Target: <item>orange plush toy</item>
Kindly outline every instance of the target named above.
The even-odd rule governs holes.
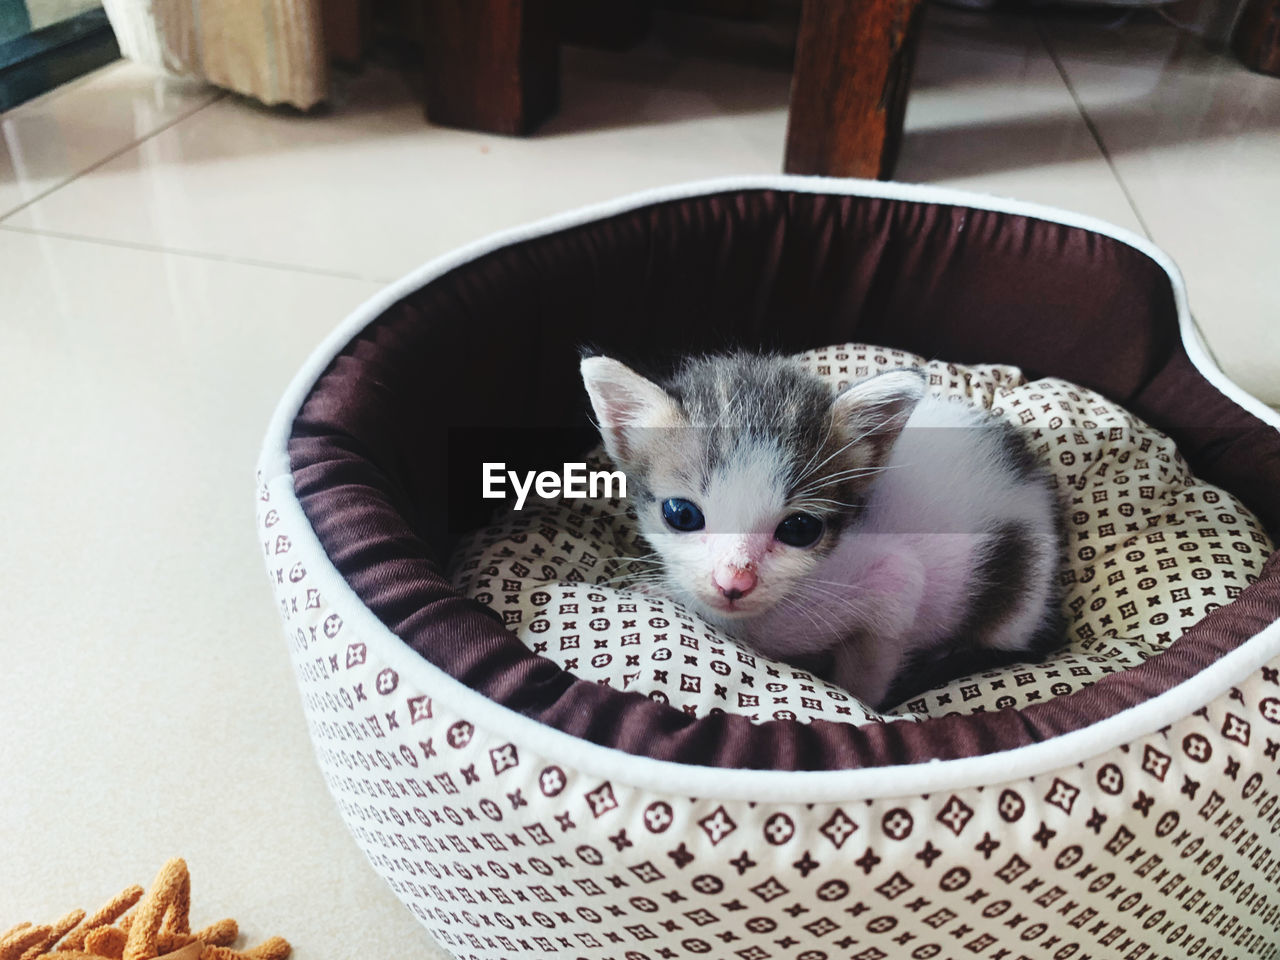
[[[189,960],[284,960],[292,950],[287,941],[275,936],[248,950],[238,951],[228,947],[238,937],[238,924],[227,918],[192,934],[189,926],[190,880],[186,862],[175,858],[164,865],[146,896],[140,886],[129,887],[89,917],[83,910],[73,911],[52,925],[37,926],[25,922],[0,935],[0,960]]]

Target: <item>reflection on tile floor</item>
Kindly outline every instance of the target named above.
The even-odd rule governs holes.
[[[1275,160],[1280,154],[1280,79],[1251,73],[1230,58],[1205,50],[1200,41],[1159,24],[1131,24],[1121,30],[1087,29],[1066,19],[1046,21],[1043,32],[1111,159],[1116,173],[1151,238],[1173,257],[1186,277],[1191,308],[1220,364],[1242,387],[1274,405],[1280,402],[1280,287],[1272,281],[1272,266],[1280,255],[1280,181]]]
[[[896,178],[907,181],[937,183],[1038,202],[1086,213],[1140,232],[1140,224],[1047,51],[1033,20],[1025,18],[990,20],[933,7],[926,25],[933,28],[920,52],[908,106],[905,134]]]
[[[60,187],[64,187],[113,156],[139,144],[144,139],[222,96],[219,92],[199,84],[159,76],[128,62],[117,62],[0,115],[0,224],[5,216]]]

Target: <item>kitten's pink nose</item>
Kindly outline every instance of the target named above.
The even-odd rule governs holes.
[[[726,599],[733,601],[739,599],[753,590],[757,583],[757,577],[752,570],[740,568],[728,567],[715,570],[712,577],[713,582]]]

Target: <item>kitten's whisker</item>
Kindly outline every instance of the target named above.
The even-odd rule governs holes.
[[[619,570],[620,574],[628,575],[636,577],[649,576],[654,576],[662,572],[664,568],[658,563],[653,563],[646,567],[633,567],[626,570]]]
[[[852,467],[818,477],[814,482],[819,483],[829,483],[835,478],[855,478],[860,476],[875,475],[890,469],[896,469],[900,464],[882,464],[877,466],[865,467]]]
[[[796,471],[796,475],[802,480],[810,475],[810,469],[817,457],[825,447],[829,439],[834,426],[835,420],[834,416],[829,414],[827,418],[826,430],[822,439],[811,454],[803,467]]]
[[[805,596],[809,599],[821,602],[828,605],[835,604],[854,615],[860,616],[867,612],[867,607],[846,596],[833,591],[829,591],[811,585],[799,588],[805,591]]]
[[[812,611],[808,608],[795,602],[792,598],[784,597],[778,601],[779,605],[792,610],[807,619],[813,626],[813,627],[821,632],[825,632],[830,629],[830,624],[819,622],[815,617]]]
[[[797,596],[789,595],[777,601],[788,608],[804,613],[814,624],[820,622],[824,625],[830,627],[833,623],[827,618],[827,613],[822,607],[804,603]]]
[[[834,458],[838,456],[871,434],[884,428],[890,421],[903,414],[896,414],[879,423],[874,424],[857,436],[851,439],[813,468],[813,472],[819,470]],[[807,477],[801,477],[802,481]]]
[[[821,606],[803,604],[795,597],[784,598],[787,607],[804,616],[818,629],[823,633],[834,639],[844,639],[849,632],[845,624],[836,616]]]
[[[807,486],[796,491],[793,496],[803,496],[809,493],[865,476],[873,476],[890,469],[896,469],[906,464],[887,464],[876,467],[870,468],[854,468],[820,478]]]
[[[619,572],[610,576],[611,580],[625,581],[626,580],[638,581],[642,579],[659,579],[662,575],[660,568],[655,567],[647,569],[635,569]]]
[[[645,576],[632,572],[626,572],[609,576],[599,582],[600,585],[627,584],[637,584],[643,582],[655,580],[654,578]]]
[[[865,436],[867,434],[863,434],[846,442],[816,465],[808,469],[798,478],[797,482],[803,482],[820,470],[833,459],[841,455]],[[822,452],[820,447],[818,452]]]
[[[802,575],[795,578],[795,582],[820,594],[842,603],[852,608],[865,609],[865,604],[861,603],[862,597],[849,595],[851,585],[843,581],[826,580],[809,576]]]
[[[665,574],[651,571],[625,571],[611,576],[600,582],[600,586],[615,583],[636,584],[661,584],[667,581]]]
[[[846,589],[851,589],[852,585],[847,581],[831,580],[815,577],[810,575],[801,575],[796,577],[797,581],[801,582],[842,587]]]
[[[850,475],[867,475],[874,474],[893,468],[888,464],[880,464],[873,466],[867,466],[847,467],[822,475],[816,477],[814,482],[824,482],[835,476]]]
[[[790,506],[797,510],[805,510],[810,507],[816,507],[823,504],[850,509],[857,509],[859,504],[827,498],[815,497],[807,497],[803,499],[793,502]]]
[[[828,582],[848,589],[848,584],[838,584],[834,581],[816,581],[802,576],[795,578],[796,590],[809,590],[817,596],[834,600],[847,606],[854,607],[858,606],[854,599],[850,597],[845,593],[824,585]]]

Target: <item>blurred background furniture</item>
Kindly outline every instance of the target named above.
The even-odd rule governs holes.
[[[329,78],[325,36],[322,29],[320,0],[222,0],[216,4],[185,0],[157,3],[147,0],[101,0],[124,56],[179,76],[194,77],[269,104],[287,104],[305,110],[327,98]]]
[[[558,45],[561,38],[608,47],[624,47],[642,39],[648,27],[652,0],[610,0],[609,4],[582,0],[424,0],[427,116],[432,123],[511,135],[528,134],[555,110],[558,98]],[[890,175],[898,147],[923,6],[921,0],[804,0],[800,13],[784,169],[789,173],[886,178]],[[668,0],[682,10],[747,19],[764,16],[766,0]],[[360,0],[329,0],[330,6],[355,5]]]
[[[1231,45],[1234,53],[1249,69],[1273,75],[1280,75],[1280,0],[1248,0],[1241,12],[1233,32]]]
[[[125,56],[177,73],[191,75],[270,104],[285,103],[306,110],[329,97],[328,61],[356,66],[390,39],[415,78],[420,72],[427,119],[434,124],[510,136],[526,136],[556,112],[560,97],[560,46],[562,42],[622,50],[644,41],[659,14],[675,13],[758,22],[782,14],[795,35],[784,171],[797,174],[890,178],[898,152],[925,0],[226,0],[218,5],[181,0],[161,5],[147,0],[103,0]],[[1221,45],[1234,22],[1234,50],[1254,70],[1280,72],[1280,0],[1180,0],[1179,16],[1202,20],[1211,14],[1223,23]],[[1163,11],[1173,0],[947,0],[958,5],[1026,7],[1049,3],[1132,8],[1161,5],[1161,14],[1185,32],[1209,33]]]

